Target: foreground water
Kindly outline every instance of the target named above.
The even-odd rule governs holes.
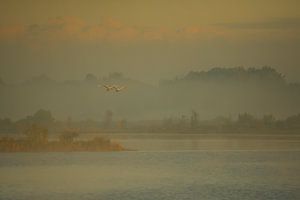
[[[11,200],[100,200],[133,200],[137,199],[150,200],[182,200],[186,199],[205,200],[219,199],[238,200],[267,200],[272,199],[293,200],[300,199],[300,151],[179,151],[161,152],[122,152],[98,153],[0,153],[0,199]]]

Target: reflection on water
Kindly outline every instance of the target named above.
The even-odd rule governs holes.
[[[175,152],[123,152],[101,153],[16,153],[0,154],[1,161],[0,166],[0,199],[12,199],[16,200],[27,199],[61,199],[65,200],[70,199],[82,200],[87,199],[95,200],[102,199],[128,200],[143,199],[198,199],[260,199],[264,200],[273,199],[295,200],[300,198],[300,151],[177,151]]]

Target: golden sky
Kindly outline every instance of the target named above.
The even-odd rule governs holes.
[[[218,23],[257,22],[271,20],[277,18],[296,18],[300,17],[299,6],[300,8],[300,2],[296,0],[231,0],[188,0],[184,1],[180,0],[91,0],[84,1],[78,0],[1,0],[0,14],[1,22],[5,24],[16,23],[32,24],[33,23],[42,23],[51,18],[62,16],[74,16],[93,23],[99,23],[102,18],[111,17],[121,20],[130,25],[139,26],[172,26],[203,25]]]
[[[3,52],[0,63],[2,79],[13,80],[20,79],[19,71],[25,69],[28,77],[42,73],[46,73],[55,78],[77,78],[88,72],[97,74],[108,73],[112,70],[138,75],[150,81],[182,73],[192,69],[200,70],[215,66],[243,66],[248,67],[270,65],[284,73],[292,80],[300,80],[300,62],[297,54],[300,48],[300,1],[294,0],[226,0],[188,0],[184,1],[174,0],[147,1],[143,0],[32,0],[0,0],[0,51]],[[157,71],[153,72],[153,66]],[[12,58],[17,56],[17,60]]]

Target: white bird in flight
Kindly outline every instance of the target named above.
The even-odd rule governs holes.
[[[127,87],[124,86],[118,87],[116,86],[114,87],[115,91],[115,92],[119,92]]]
[[[106,90],[108,92],[112,90],[116,91],[114,92],[119,92],[127,87],[125,86],[121,86],[121,87],[114,85],[98,85],[98,87],[102,87],[103,86]]]
[[[112,85],[98,85],[98,87],[102,87],[102,86],[107,90],[105,91],[109,91],[112,90],[116,87]]]

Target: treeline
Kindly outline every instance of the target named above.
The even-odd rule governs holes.
[[[113,112],[110,110],[106,110],[103,115],[103,119],[101,121],[97,121],[90,119],[79,121],[75,121],[70,117],[63,121],[57,120],[53,117],[51,112],[48,110],[40,109],[32,115],[30,115],[22,119],[13,122],[10,118],[0,119],[0,134],[19,134],[25,131],[33,125],[37,125],[46,128],[49,133],[61,133],[67,129],[71,129],[75,128],[76,130],[80,130],[80,132],[98,132],[102,130],[104,131],[118,129],[125,129],[127,126],[127,120],[123,119],[117,121],[113,119]]]
[[[34,125],[37,125],[46,128],[49,133],[61,134],[70,129],[75,129],[79,132],[84,133],[112,133],[116,132],[141,133],[300,133],[300,114],[295,115],[288,117],[285,119],[277,119],[272,115],[264,115],[261,117],[256,117],[248,113],[243,113],[234,118],[230,117],[217,117],[213,119],[206,120],[199,117],[199,112],[193,111],[188,115],[182,115],[164,118],[164,119],[151,120],[129,121],[125,119],[117,120],[114,119],[114,114],[111,110],[107,110],[103,115],[103,119],[99,121],[93,120],[74,121],[70,118],[63,121],[55,120],[50,111],[42,109],[31,115],[17,121],[13,121],[9,119],[0,119],[0,133],[4,134],[23,133]]]
[[[122,73],[118,72],[115,72],[111,73],[106,76],[98,76],[94,74],[90,73],[88,73],[82,78],[84,79],[76,80],[69,80],[59,81],[52,79],[48,76],[46,74],[42,74],[38,76],[35,76],[30,79],[17,84],[9,84],[3,81],[2,77],[0,77],[0,85],[7,86],[14,86],[18,85],[29,86],[39,85],[46,86],[59,86],[70,85],[77,86],[85,84],[99,84],[115,82],[139,82],[132,79],[125,77]]]
[[[178,82],[191,81],[202,81],[225,82],[237,81],[242,82],[263,82],[267,83],[268,82],[274,84],[286,84],[285,76],[278,72],[272,67],[264,66],[265,67],[257,68],[252,67],[248,68],[240,67],[228,68],[216,67],[211,69],[207,71],[191,71],[183,77],[179,78],[178,77],[172,80],[161,82],[165,84],[169,84]]]
[[[285,119],[277,119],[272,115],[265,115],[259,118],[256,117],[248,113],[243,113],[238,115],[236,119],[232,119],[231,117],[217,117],[213,119],[209,120],[199,120],[199,114],[193,110],[190,117],[183,115],[179,117],[172,117],[164,119],[161,128],[167,132],[172,132],[176,131],[180,132],[207,133],[266,133],[300,133],[300,114],[295,115],[288,117]]]
[[[84,141],[76,139],[79,135],[78,131],[69,129],[60,134],[58,140],[48,140],[48,131],[46,128],[33,124],[27,129],[23,133],[23,137],[14,138],[12,137],[4,137],[0,138],[0,152],[62,152],[85,151],[122,151],[126,149],[119,144],[111,142],[110,140],[102,137],[97,137],[91,140],[84,140]]]

